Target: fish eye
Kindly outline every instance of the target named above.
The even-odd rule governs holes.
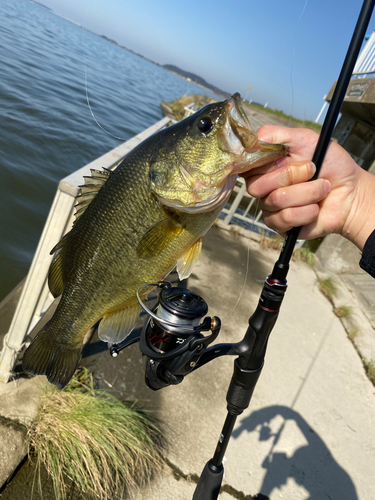
[[[200,119],[197,125],[199,130],[204,133],[207,133],[213,129],[214,124],[210,117],[205,117]]]

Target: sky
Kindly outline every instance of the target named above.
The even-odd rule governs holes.
[[[208,82],[230,93],[240,92],[243,98],[264,104],[301,119],[315,120],[324,102],[324,98],[339,75],[362,5],[362,0],[204,0],[39,0],[58,14],[100,35],[104,35],[160,64],[172,64],[202,77]],[[367,34],[375,30],[375,15],[372,15]]]

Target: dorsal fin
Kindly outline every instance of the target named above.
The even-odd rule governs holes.
[[[84,176],[85,184],[80,186],[80,194],[76,197],[75,214],[75,223],[79,218],[83,214],[87,207],[95,197],[99,191],[106,182],[110,176],[111,171],[103,167],[103,170],[101,171],[95,169],[91,169],[91,176]]]

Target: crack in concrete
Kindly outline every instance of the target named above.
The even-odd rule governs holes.
[[[269,500],[269,498],[261,494],[258,494],[254,496],[250,495],[247,495],[241,491],[227,484],[221,486],[220,493],[227,493],[237,500]],[[168,465],[172,471],[174,478],[178,481],[182,479],[188,481],[198,484],[199,478],[198,474],[186,474],[174,464],[166,458],[165,460]]]
[[[27,428],[27,427],[19,421],[0,415],[0,426],[8,426],[17,431],[22,431],[26,436]]]

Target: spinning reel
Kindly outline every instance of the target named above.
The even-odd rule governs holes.
[[[208,346],[217,338],[222,323],[218,317],[206,317],[202,320],[208,311],[208,307],[203,298],[189,290],[173,286],[169,281],[143,285],[137,292],[137,298],[139,303],[148,316],[144,324],[141,334],[130,336],[120,345],[115,344],[110,347],[110,354],[115,357],[123,349],[132,343],[138,341],[141,352],[147,357],[145,377],[147,386],[155,390],[171,385],[178,385],[186,375],[196,368],[200,359]],[[140,297],[141,290],[147,287],[157,287],[161,289],[157,303],[150,311]],[[212,332],[205,337],[201,332]]]

